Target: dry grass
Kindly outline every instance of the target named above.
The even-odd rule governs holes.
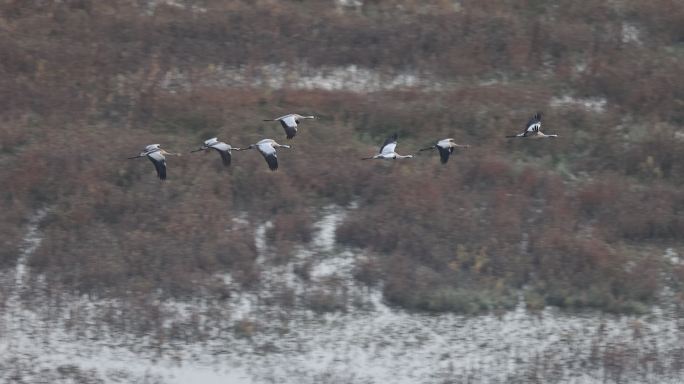
[[[359,202],[359,208],[337,232],[341,242],[378,251],[383,257],[359,268],[358,277],[367,283],[383,280],[391,302],[433,310],[473,310],[509,305],[509,289],[531,285],[548,303],[622,310],[631,302],[652,303],[659,288],[657,256],[631,256],[625,243],[680,242],[684,233],[683,142],[675,136],[683,121],[682,61],[677,56],[682,43],[681,8],[666,0],[648,3],[625,1],[618,7],[591,0],[550,5],[534,2],[525,6],[465,0],[458,10],[445,2],[369,1],[359,12],[339,11],[316,2],[204,2],[208,13],[161,5],[151,14],[131,1],[67,1],[44,6],[39,2],[4,2],[0,7],[0,50],[0,176],[3,216],[0,260],[4,266],[15,262],[23,221],[34,208],[47,205],[55,208],[44,225],[45,241],[29,263],[54,284],[78,291],[105,295],[144,294],[159,290],[176,297],[204,292],[224,295],[213,275],[228,270],[247,286],[260,280],[252,234],[259,218],[269,217],[274,224],[267,237],[287,255],[297,243],[310,240],[312,214],[320,204]],[[459,86],[432,93],[409,89],[364,94],[315,90],[231,88],[201,84],[201,75],[214,65],[256,67],[272,63],[294,65],[304,62],[313,67],[355,65],[387,72],[410,70],[427,73]],[[122,161],[148,143],[159,142],[174,150],[186,151],[213,134],[241,147],[265,136],[282,138],[281,128],[260,119],[293,110],[317,113],[322,119],[303,126],[290,151],[280,151],[281,171],[270,173],[258,153],[237,152],[232,170],[222,169],[214,155],[169,158],[169,182],[158,183],[148,161]],[[360,162],[391,132],[400,133],[399,151],[408,153],[439,138],[452,136],[473,147],[455,154],[447,166],[440,166],[434,154],[403,162]],[[564,137],[553,142],[507,142],[501,136],[518,131],[531,113],[543,109],[546,129]],[[552,97],[567,94],[606,98],[606,111],[596,114],[578,106],[547,108]],[[171,69],[188,73],[190,88],[170,92],[162,82]],[[624,22],[637,26],[639,42],[623,42]],[[245,212],[253,221],[242,228],[231,219]],[[644,268],[624,270],[630,262]]]

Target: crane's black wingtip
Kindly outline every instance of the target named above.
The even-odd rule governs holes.
[[[274,171],[278,169],[278,161],[276,156],[272,155],[269,155],[264,157],[271,171]]]

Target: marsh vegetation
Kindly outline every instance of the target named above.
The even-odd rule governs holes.
[[[114,342],[163,362],[176,352],[215,358],[239,345],[274,363],[259,379],[281,377],[279,353],[332,340],[303,336],[330,333],[344,340],[355,335],[344,323],[386,314],[391,319],[420,327],[471,328],[480,320],[496,328],[514,317],[522,330],[537,316],[583,323],[571,332],[590,334],[580,342],[562,335],[555,346],[577,349],[575,357],[549,361],[543,351],[521,357],[524,364],[460,366],[464,360],[450,351],[438,373],[426,372],[415,380],[476,381],[489,368],[496,372],[491,381],[567,382],[579,370],[599,381],[664,381],[680,373],[683,352],[663,340],[681,340],[680,310],[684,301],[684,138],[683,134],[684,7],[672,0],[579,1],[504,3],[493,1],[182,1],[12,1],[0,3],[0,210],[1,301],[6,325],[17,321],[54,338],[45,345],[89,339]],[[149,165],[124,161],[147,143],[160,143],[176,151],[188,151],[213,135],[237,147],[264,137],[283,137],[280,127],[260,120],[293,111],[321,116],[293,139],[293,150],[279,155],[282,169],[272,174],[255,153],[236,153],[230,171],[200,155],[169,159],[169,181],[160,184]],[[358,162],[394,131],[409,152],[446,136],[471,145],[443,167],[433,155],[397,162]],[[344,376],[360,364],[349,352],[346,366],[322,360],[323,369],[294,365],[316,382],[359,382],[389,379],[385,376]],[[165,381],[139,371],[129,379],[93,376],[83,371],[94,364],[58,370],[46,363],[45,381]],[[545,128],[562,136],[554,142],[508,142],[502,136],[517,131],[535,111],[543,111]],[[540,319],[539,340],[571,331]],[[654,349],[625,341],[629,334],[653,335]],[[27,253],[26,230],[35,224],[42,241]],[[616,330],[612,341],[587,342],[607,328]],[[320,234],[326,216],[334,229],[323,248]],[[370,321],[366,347],[381,343]],[[0,362],[13,367],[31,366],[21,356]],[[330,206],[344,211],[331,220]],[[427,335],[424,344],[442,343]]]

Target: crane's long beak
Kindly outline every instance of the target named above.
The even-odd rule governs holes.
[[[138,155],[133,157],[129,157],[126,159],[134,159],[142,157],[141,155]]]
[[[194,150],[190,151],[190,153],[193,153],[198,152],[204,150],[203,148],[201,148]]]

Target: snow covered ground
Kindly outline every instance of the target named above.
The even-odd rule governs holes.
[[[312,67],[305,64],[289,65],[283,63],[251,67],[246,66],[234,67],[219,65],[210,66],[198,76],[177,70],[168,71],[162,80],[161,87],[171,92],[190,89],[194,86],[229,87],[254,87],[270,89],[294,89],[307,90],[318,89],[331,91],[370,92],[408,88],[414,88],[436,90],[438,84],[432,76],[408,71],[400,73],[383,73],[379,71],[354,65],[321,67]],[[194,82],[190,78],[202,79]]]
[[[271,265],[269,257],[274,251],[265,238],[270,223],[263,223],[254,234],[260,255],[258,261],[267,269],[260,289],[235,295],[221,305],[201,301],[160,303],[164,329],[199,329],[204,337],[169,337],[161,342],[156,334],[137,335],[107,326],[97,319],[107,310],[123,316],[122,303],[75,297],[64,303],[61,311],[25,306],[19,296],[25,283],[26,259],[40,243],[39,224],[46,214],[38,212],[30,222],[25,239],[26,244],[15,271],[2,275],[3,284],[12,283],[16,286],[4,306],[0,324],[0,382],[101,383],[454,383],[466,382],[491,383],[529,382],[596,383],[680,383],[684,368],[684,320],[661,308],[646,316],[614,316],[593,312],[570,314],[548,308],[540,312],[527,312],[522,306],[505,313],[476,316],[418,314],[392,308],[383,303],[380,290],[356,285],[351,276],[356,260],[366,256],[361,250],[341,249],[335,244],[335,229],[348,210],[330,206],[322,211],[313,240],[300,248],[297,258],[284,265]],[[342,310],[317,314],[305,302],[317,293],[343,304]],[[294,272],[304,264],[311,266],[307,282]],[[282,292],[293,292],[292,305],[282,305]],[[223,280],[232,287],[229,274]]]
[[[412,89],[426,92],[455,90],[472,84],[440,78],[434,74],[423,71],[386,71],[354,65],[340,66],[324,66],[314,67],[303,63],[291,64],[281,63],[256,66],[243,66],[235,67],[220,65],[212,65],[198,72],[191,73],[173,69],[165,73],[160,84],[161,88],[172,93],[191,89],[195,87],[252,87],[266,89],[274,89],[342,91],[360,93]],[[560,95],[549,99],[549,106],[553,108],[581,107],[591,112],[599,113],[604,112],[607,106],[607,100],[601,97],[577,98],[570,95]],[[505,75],[493,79],[480,82],[479,85],[484,87],[509,82]]]

